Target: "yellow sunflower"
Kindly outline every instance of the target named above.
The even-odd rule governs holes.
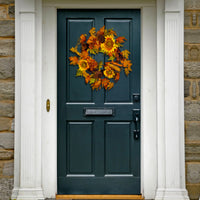
[[[115,72],[109,67],[105,67],[105,68],[104,72],[103,72],[105,76],[109,78],[113,78],[115,76]]]
[[[87,60],[85,60],[81,59],[78,64],[80,70],[83,71],[87,70],[89,67]]]
[[[116,43],[115,42],[114,36],[113,35],[109,35],[105,37],[105,39],[104,43],[101,43],[101,48],[103,52],[107,54],[111,53],[115,52],[114,51],[117,47]]]

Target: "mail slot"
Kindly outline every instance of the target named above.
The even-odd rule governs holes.
[[[85,116],[112,116],[113,114],[113,108],[85,108],[84,111]]]

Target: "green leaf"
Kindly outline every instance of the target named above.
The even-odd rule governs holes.
[[[108,60],[114,61],[115,57],[116,56],[111,56],[111,58],[110,56]]]
[[[90,84],[94,83],[95,82],[95,78],[91,78],[90,80]]]
[[[77,69],[76,76],[79,77],[77,76],[82,76],[83,74],[83,72],[81,70]]]

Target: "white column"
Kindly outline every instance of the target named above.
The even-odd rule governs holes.
[[[159,169],[158,172],[161,173],[161,177],[158,178],[158,187],[156,197],[157,200],[184,200],[189,199],[187,192],[185,188],[185,177],[184,144],[184,100],[183,89],[184,83],[183,50],[183,41],[184,27],[183,22],[184,4],[184,0],[165,0],[165,28],[164,48],[165,52],[164,73],[164,116],[165,120],[164,129],[164,138],[162,139],[164,148],[158,144],[158,152],[161,151],[159,158],[158,165]],[[162,137],[162,131],[158,130],[158,138]],[[165,173],[163,178],[162,173]]]
[[[16,105],[20,105],[20,108],[16,110],[16,116],[15,121],[16,125],[15,136],[15,177],[14,188],[12,198],[13,199],[33,200],[44,199],[41,184],[41,133],[40,129],[41,126],[37,119],[41,112],[39,100],[40,100],[40,88],[37,84],[40,76],[37,69],[40,65],[37,56],[36,47],[38,39],[36,36],[36,7],[38,3],[36,4],[35,0],[18,0],[16,3],[16,101],[15,99]]]

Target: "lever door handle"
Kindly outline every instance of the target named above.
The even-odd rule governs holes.
[[[135,127],[135,129],[133,131],[134,135],[134,139],[136,140],[139,139],[140,133],[140,110],[133,110],[133,119]]]

